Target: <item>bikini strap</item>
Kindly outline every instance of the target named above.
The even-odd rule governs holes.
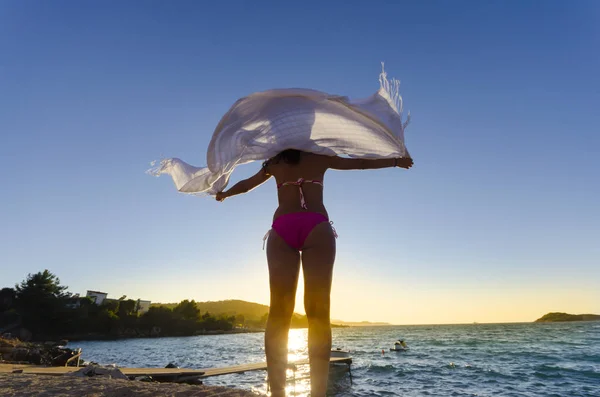
[[[304,209],[308,209],[306,204],[302,186],[305,182],[308,183],[312,183],[317,184],[321,186],[323,186],[323,185],[322,181],[316,180],[306,180],[303,178],[299,178],[297,181],[293,182],[284,182],[278,185],[278,189],[284,186],[292,185],[293,186],[298,186],[300,195],[301,207]]]
[[[284,186],[290,186],[288,185],[295,186],[300,186],[304,183],[312,183],[317,184],[321,186],[323,186],[323,185],[322,181],[318,180],[308,180],[303,178],[299,178],[297,181],[291,181],[283,182],[277,185],[277,188],[280,188]]]
[[[333,225],[333,221],[328,222],[330,223],[334,236],[337,240],[338,236],[338,235],[336,230],[334,226]]]
[[[266,241],[269,237],[272,229],[269,229],[265,235],[264,234],[263,241],[263,250],[265,249],[265,245]]]

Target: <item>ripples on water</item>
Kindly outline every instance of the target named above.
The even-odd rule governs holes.
[[[342,347],[352,352],[354,362],[352,366],[353,385],[344,366],[332,367],[329,394],[338,396],[495,396],[600,397],[600,322],[595,322],[563,323],[492,324],[337,328],[333,330],[334,347]],[[112,363],[125,367],[163,367],[171,361],[184,368],[203,368],[233,365],[264,361],[263,333],[224,335],[171,338],[77,342],[72,345],[84,348],[84,358],[105,364]],[[259,371],[205,379],[205,384],[237,387],[264,393],[266,371]],[[290,330],[289,361],[307,358],[307,330]],[[289,391],[291,395],[308,396],[308,366],[301,366],[295,375],[296,381],[292,383],[293,373],[289,373]],[[401,338],[408,343],[411,351],[399,353],[389,351],[395,340]]]

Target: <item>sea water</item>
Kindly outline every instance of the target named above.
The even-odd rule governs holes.
[[[328,394],[334,396],[516,396],[590,397],[600,396],[600,322],[573,322],[569,323],[536,323],[354,327],[333,329],[333,346],[350,350],[352,355],[351,378],[345,365],[332,367]],[[236,365],[264,361],[263,333],[107,341],[74,342],[69,345],[83,348],[83,358],[105,364],[113,363],[123,367],[163,367],[171,361],[184,368],[204,368]],[[204,379],[205,384],[242,388],[260,393],[266,392],[265,370]],[[307,396],[309,391],[308,366],[300,366],[295,373],[289,372],[288,390],[290,395]],[[307,329],[290,330],[289,361],[307,358]],[[408,352],[394,352],[389,350],[397,339],[403,339],[409,346]]]

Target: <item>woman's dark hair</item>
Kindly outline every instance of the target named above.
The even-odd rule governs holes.
[[[299,164],[302,152],[300,150],[292,149],[286,149],[270,159],[263,162],[262,169],[267,173],[267,167],[272,164],[277,164],[282,161],[287,164],[294,165]]]

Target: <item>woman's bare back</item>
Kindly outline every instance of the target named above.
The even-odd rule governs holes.
[[[302,152],[300,156],[300,161],[296,164],[289,164],[283,161],[275,162],[270,162],[266,167],[265,171],[275,177],[278,188],[278,199],[279,205],[274,215],[274,219],[285,214],[297,212],[318,212],[328,217],[326,209],[323,203],[323,182],[325,173],[328,167],[326,156],[322,156],[310,153]],[[302,207],[300,187],[303,194],[306,208]],[[282,185],[287,182],[297,183],[298,185],[291,184]],[[322,184],[310,182],[317,181]]]

